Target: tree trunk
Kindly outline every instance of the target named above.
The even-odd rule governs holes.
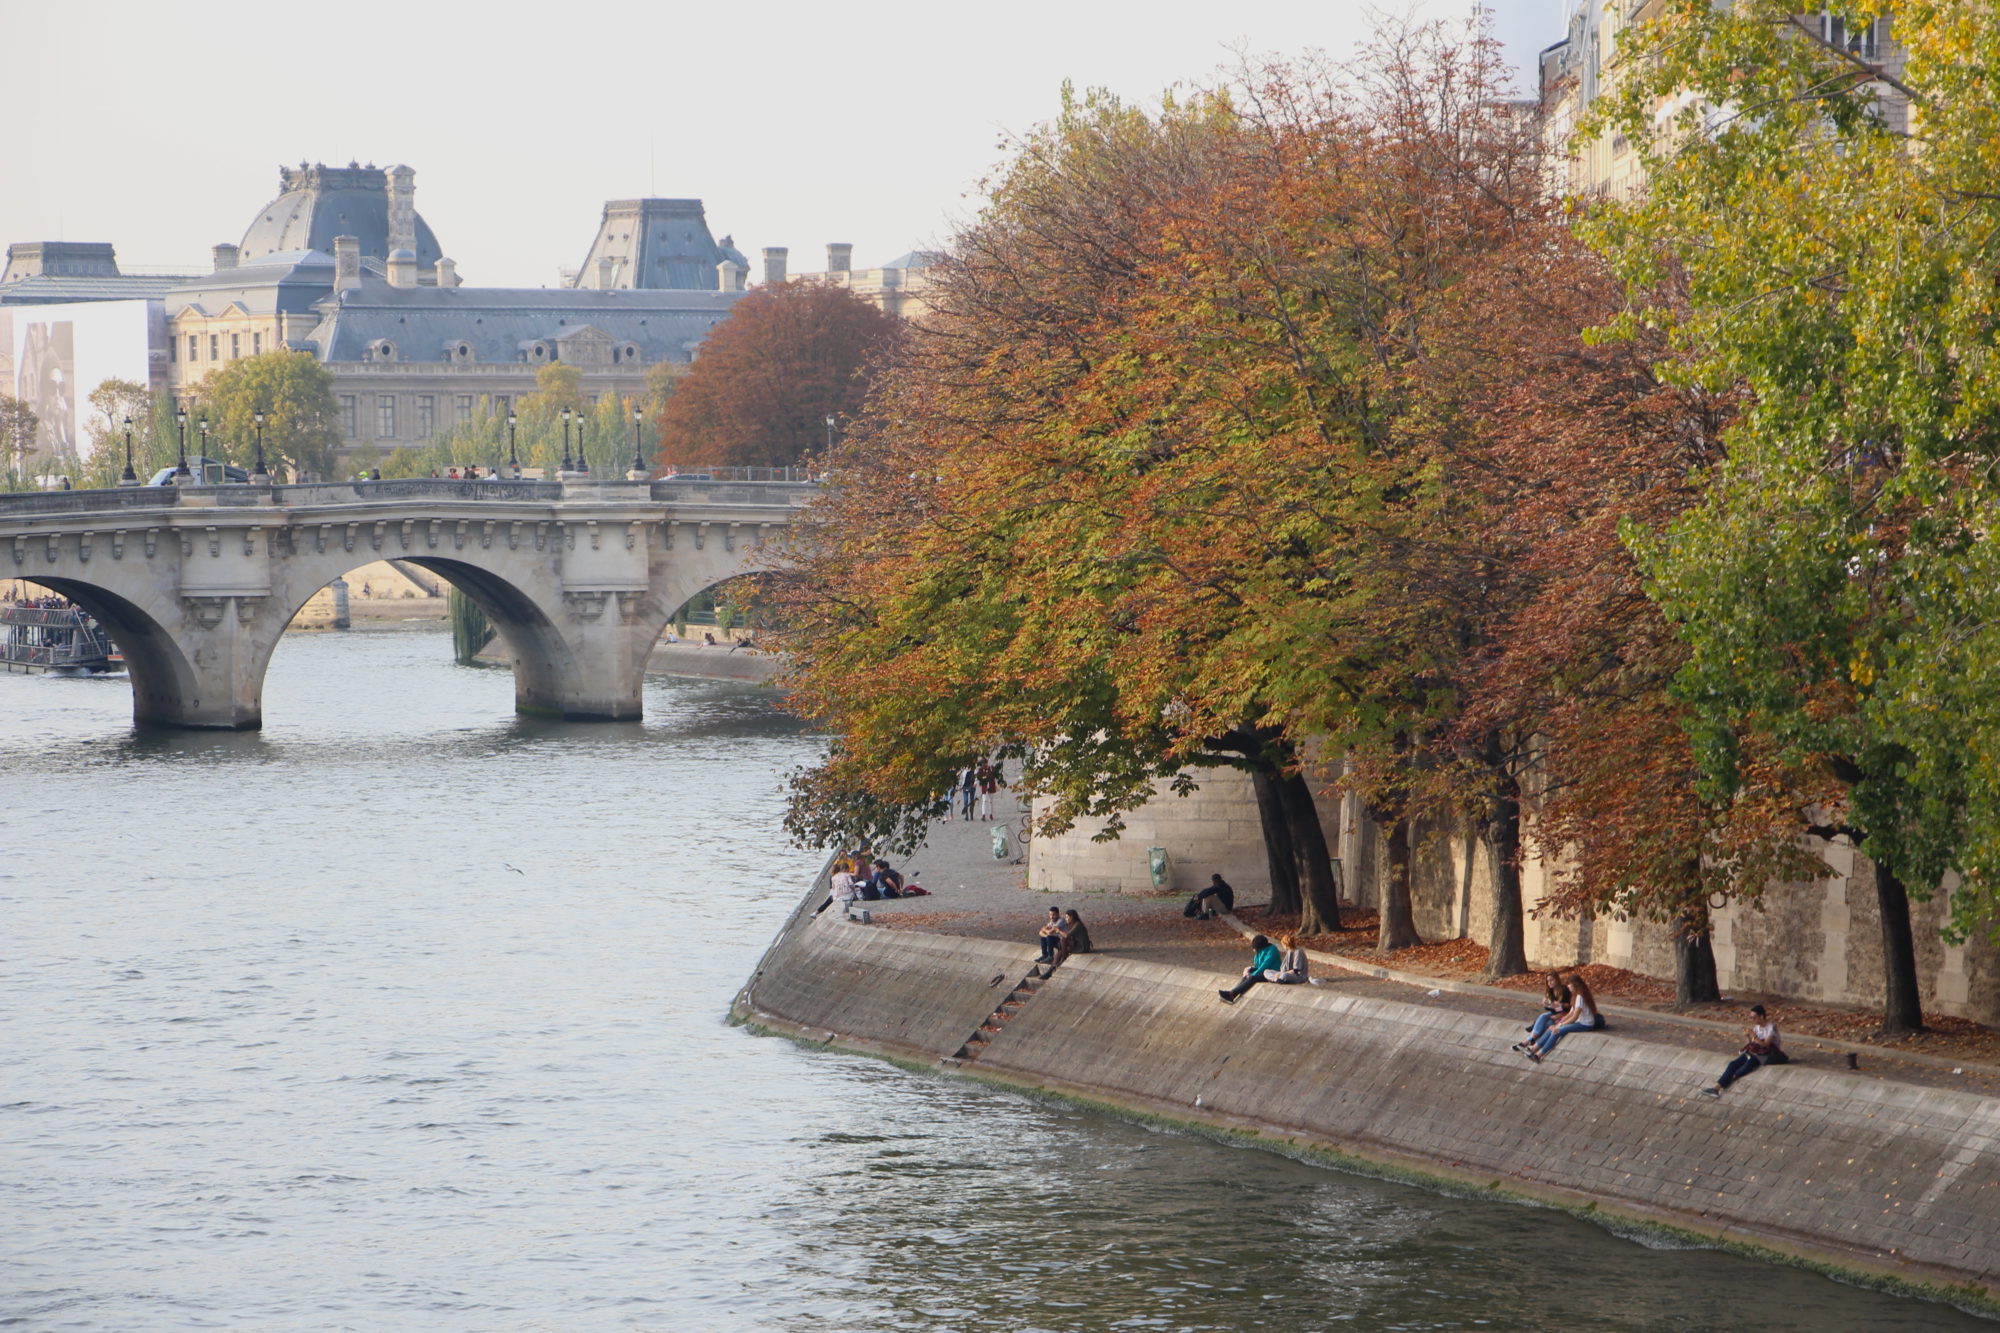
[[[1885,1000],[1882,1025],[1877,1036],[1896,1037],[1924,1031],[1908,896],[1904,884],[1886,863],[1876,862],[1876,882],[1884,959]]]
[[[1381,887],[1380,924],[1378,934],[1378,948],[1384,952],[1423,944],[1414,924],[1411,894],[1411,823],[1405,820],[1386,821],[1376,816],[1376,822],[1385,829],[1388,843],[1388,873]]]
[[[1289,819],[1279,789],[1279,779],[1262,763],[1255,763],[1250,770],[1259,813],[1271,885],[1269,915],[1290,915],[1302,911],[1300,886],[1297,873],[1297,859]]]
[[[1342,929],[1337,886],[1333,877],[1330,856],[1310,784],[1302,774],[1294,772],[1279,776],[1275,781],[1286,814],[1298,870],[1298,883],[1302,899],[1300,933],[1309,935]]]
[[[1698,1004],[1720,1002],[1720,994],[1707,904],[1703,900],[1686,909],[1676,923],[1674,937],[1676,988],[1676,1007],[1683,1008]]]
[[[1493,916],[1489,941],[1489,960],[1483,976],[1489,979],[1500,979],[1529,971],[1525,956],[1524,923],[1520,868],[1520,788],[1502,758],[1497,738],[1490,740],[1486,749],[1496,785],[1489,807],[1488,833],[1493,850]]]

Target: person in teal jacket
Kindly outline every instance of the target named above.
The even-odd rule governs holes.
[[[1278,948],[1261,932],[1252,938],[1253,960],[1234,987],[1217,991],[1223,1002],[1232,1004],[1253,986],[1264,980],[1266,971],[1277,972],[1281,967],[1282,961]]]

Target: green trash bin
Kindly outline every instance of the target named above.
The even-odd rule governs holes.
[[[1169,886],[1171,872],[1168,852],[1164,847],[1152,846],[1147,849],[1149,874],[1152,885],[1155,889],[1165,889]]]

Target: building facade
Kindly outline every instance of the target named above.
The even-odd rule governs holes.
[[[213,272],[172,285],[165,293],[168,388],[186,394],[213,372],[241,358],[279,349],[310,352],[333,374],[343,436],[351,452],[421,445],[442,429],[470,419],[482,400],[501,410],[535,389],[538,370],[560,362],[580,371],[586,400],[643,393],[649,368],[690,363],[700,342],[742,294],[747,264],[730,243],[712,238],[699,199],[645,199],[608,202],[584,266],[569,286],[550,288],[467,287],[416,207],[412,169],[304,165],[281,169],[279,196],[255,214],[239,242],[216,245]]]
[[[800,279],[840,286],[897,318],[919,319],[931,311],[927,297],[932,285],[929,271],[943,256],[927,251],[912,251],[873,269],[853,269],[851,243],[830,243],[827,247],[827,266],[824,272],[798,275]],[[788,248],[770,246],[763,251],[765,283],[788,281]]]
[[[1552,190],[1563,195],[1629,199],[1644,186],[1644,172],[1635,147],[1616,129],[1592,135],[1577,132],[1594,105],[1617,88],[1622,47],[1633,27],[1653,19],[1665,6],[1665,0],[1571,0],[1565,38],[1544,49],[1539,55],[1539,96],[1553,167]],[[1817,39],[1895,77],[1901,70],[1905,54],[1893,38],[1891,18],[1882,18],[1850,31],[1841,17],[1822,11],[1802,11],[1794,17],[1800,41]],[[1906,129],[1910,112],[1904,99],[1884,82],[1873,85],[1883,115],[1894,129]],[[1662,126],[1685,109],[1692,99],[1676,98],[1653,108],[1654,121]],[[1727,111],[1717,107],[1706,114],[1709,129],[1719,125]]]

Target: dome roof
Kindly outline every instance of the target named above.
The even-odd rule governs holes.
[[[362,257],[386,260],[389,252],[389,223],[388,172],[371,166],[339,168],[304,164],[297,168],[281,168],[281,194],[260,210],[243,235],[240,263],[248,264],[274,253],[311,249],[331,254],[335,236],[356,236]],[[426,221],[415,215],[416,260],[421,267],[432,267],[443,252]]]

